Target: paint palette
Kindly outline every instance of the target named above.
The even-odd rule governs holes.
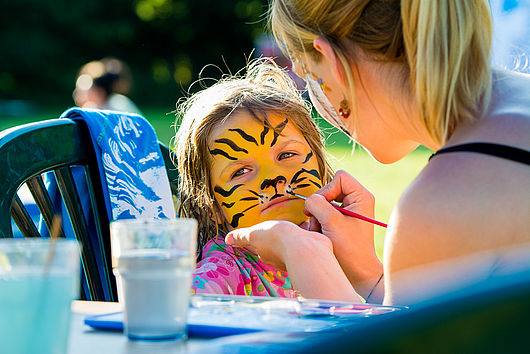
[[[196,295],[192,297],[188,317],[188,332],[191,337],[218,337],[237,334],[265,331],[271,331],[287,333],[312,333],[338,327],[344,324],[350,324],[361,321],[366,317],[385,314],[403,309],[403,307],[396,307],[351,303],[257,297],[214,295]],[[85,317],[85,324],[97,329],[108,330],[123,330],[123,313],[113,313],[102,315]]]

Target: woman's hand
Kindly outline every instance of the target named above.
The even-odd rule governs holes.
[[[319,233],[309,231],[294,224],[286,221],[266,221],[248,228],[244,228],[233,230],[226,236],[225,240],[227,244],[237,247],[244,247],[253,252],[257,253],[262,261],[267,264],[283,270],[287,269],[286,264],[290,261],[293,254],[300,248],[301,240],[305,240],[305,244],[314,243],[320,249],[326,250],[328,252],[333,252],[332,243],[328,238]]]
[[[340,266],[333,252],[333,247],[329,238],[317,232],[309,231],[287,221],[266,221],[248,228],[237,229],[230,232],[225,239],[226,244],[238,247],[244,247],[258,254],[262,261],[277,268],[287,270],[294,288],[304,297],[330,300],[360,302],[359,298]]]
[[[342,208],[373,218],[375,202],[374,196],[354,178],[344,171],[338,171],[331,182],[307,199],[305,212],[311,216],[309,229],[313,231],[319,231],[330,239],[333,245],[334,252],[341,266],[351,282],[360,294],[366,297],[383,272],[382,265],[375,252],[374,243],[374,225],[356,218],[344,215],[330,205],[330,201],[342,202]]]

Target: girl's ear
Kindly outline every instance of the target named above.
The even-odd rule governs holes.
[[[313,46],[318,52],[322,54],[323,58],[323,65],[328,67],[335,79],[341,85],[343,89],[347,89],[347,81],[343,74],[345,71],[341,63],[332,47],[328,41],[324,39],[319,37],[313,41]]]

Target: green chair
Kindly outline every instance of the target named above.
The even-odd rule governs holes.
[[[81,245],[82,282],[81,299],[100,301],[117,301],[116,282],[112,272],[110,248],[109,219],[105,207],[98,166],[88,130],[84,122],[67,119],[53,119],[19,126],[0,132],[0,160],[2,164],[0,171],[0,238],[13,238],[12,219],[24,237],[42,237],[41,232],[17,192],[23,184],[27,186],[39,210],[48,232],[51,228],[54,215],[59,213],[44,185],[43,174],[53,172],[60,193],[60,197],[66,208],[73,233]],[[166,166],[173,196],[178,195],[178,174],[171,161],[169,149],[160,142],[160,147]],[[78,192],[73,172],[84,174],[88,189],[87,196]],[[86,218],[87,211],[82,208],[81,198],[89,198],[89,204],[93,217]],[[61,230],[58,236],[65,237],[65,233]]]

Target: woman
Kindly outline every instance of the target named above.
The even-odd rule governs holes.
[[[343,203],[343,207],[370,217],[374,215],[374,197],[346,172],[339,172],[332,181],[306,201],[306,211],[312,216],[309,231],[287,222],[271,221],[245,229],[235,230],[227,236],[226,243],[254,248],[265,262],[287,269],[293,281],[305,285],[299,291],[304,297],[356,301],[358,294],[368,301],[401,304],[415,302],[414,295],[432,287],[436,277],[434,263],[530,241],[530,77],[523,75],[490,68],[492,24],[487,0],[460,1],[384,0],[273,0],[270,11],[270,23],[275,36],[291,57],[297,73],[305,78],[312,102],[323,116],[366,148],[375,159],[383,163],[392,163],[402,158],[421,144],[437,152],[426,167],[404,192],[390,219],[385,241],[383,266],[376,257],[373,245],[373,225],[340,214],[327,201],[335,200]],[[403,280],[399,275],[422,266],[422,271],[415,273],[413,282]],[[319,273],[306,274],[307,264],[318,264]],[[460,270],[464,275],[468,269],[464,264]]]

